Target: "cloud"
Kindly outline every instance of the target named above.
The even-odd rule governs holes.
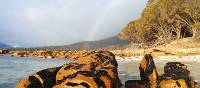
[[[24,14],[26,19],[30,21],[34,21],[44,16],[43,11],[39,10],[41,9],[35,8],[28,8],[26,9]]]
[[[19,0],[15,1],[11,0],[1,0],[0,3],[0,42],[3,42],[20,46],[28,47],[33,46],[57,45],[59,45],[74,43],[79,41],[90,40],[96,40],[104,38],[115,35],[130,21],[137,18],[145,5],[147,0]]]

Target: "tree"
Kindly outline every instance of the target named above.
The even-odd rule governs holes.
[[[193,37],[193,38],[198,39],[200,39],[200,22],[195,23],[193,26],[192,24]]]
[[[138,20],[130,22],[124,29],[120,34],[124,38],[129,40],[133,42],[133,40],[137,39],[138,41],[146,43],[163,44],[176,39],[179,39],[187,37],[192,37],[193,33],[196,33],[196,29],[199,27],[193,26],[196,22],[200,22],[200,1],[198,0],[149,0],[147,4],[147,6],[143,11],[140,18]],[[197,32],[198,33],[194,35],[196,35],[199,33]]]

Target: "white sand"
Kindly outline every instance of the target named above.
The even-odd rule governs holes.
[[[159,63],[159,61],[174,62],[195,62],[200,63],[200,55],[196,55],[194,56],[185,56],[181,57],[173,56],[161,56],[154,58],[154,61],[157,62],[158,61]],[[117,61],[121,62],[122,60],[122,62],[131,61],[138,61],[142,60],[143,56],[138,56],[130,57],[126,57],[124,58],[116,56]]]

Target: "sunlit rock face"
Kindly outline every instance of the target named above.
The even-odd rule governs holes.
[[[47,69],[40,71],[27,78],[22,80],[17,83],[16,88],[63,88],[69,88],[73,87],[78,88],[119,88],[121,87],[121,83],[118,76],[118,69],[117,71],[118,66],[117,62],[115,58],[114,54],[111,53],[107,51],[101,51],[97,52],[92,52],[85,55],[80,56],[73,62],[69,64],[65,64],[59,67]]]
[[[154,63],[153,58],[150,54],[146,54],[140,63],[140,68],[139,66],[141,80],[145,82],[146,84],[147,82],[149,86],[152,86],[157,87],[157,80],[158,76],[155,64]]]
[[[58,71],[61,67],[54,67],[56,68],[51,68],[45,69],[33,74],[33,75],[28,77],[28,78],[22,80],[17,83],[16,88],[50,88],[54,85],[56,84],[56,75]]]
[[[179,62],[169,62],[165,65],[164,70],[165,73],[159,77],[158,84],[159,82],[159,87],[164,88],[174,87],[181,88],[194,88],[194,82],[191,77],[190,75],[190,71],[187,68],[187,66]]]
[[[195,88],[195,84],[190,75],[190,71],[187,68],[187,66],[179,62],[168,62],[164,67],[164,74],[160,76],[158,76],[155,64],[154,65],[153,56],[152,58],[151,54],[146,54],[142,60],[141,59],[139,70],[140,70],[140,74],[141,80],[130,80],[125,83],[126,88]]]
[[[92,52],[76,57],[73,62],[69,63],[70,64],[65,64],[59,67],[45,69],[38,72],[22,80],[17,83],[16,88],[121,88],[121,82],[118,76],[118,64],[115,58],[115,55],[107,51],[101,51],[97,52]],[[164,67],[164,72],[165,73],[160,76],[159,77],[156,69],[156,65],[154,63],[153,56],[152,58],[151,54],[146,54],[141,61],[140,64],[139,68],[141,80],[129,80],[125,82],[125,87],[128,88],[195,88],[195,83],[192,79],[190,75],[190,71],[187,68],[187,66],[179,62],[168,62]]]

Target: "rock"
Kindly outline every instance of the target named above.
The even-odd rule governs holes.
[[[68,65],[63,66],[58,72],[57,77],[56,75],[57,85],[53,87],[56,88],[62,88],[75,87],[79,87],[83,86],[89,88],[87,87],[94,88],[119,88],[121,87],[121,83],[118,77],[118,73],[117,68],[118,65],[116,60],[114,54],[111,53],[106,51],[101,51],[99,52],[92,52],[82,57],[77,58],[77,60],[72,63],[71,63]]]
[[[70,75],[67,77],[66,78],[62,83],[55,86],[53,87],[56,88],[67,88],[74,87],[78,87],[82,86],[83,88],[83,86],[87,88],[106,88],[105,82],[104,82],[97,77],[97,75],[90,71],[79,71],[75,73]]]
[[[115,58],[115,55],[107,51],[102,51],[96,52],[94,51],[90,53],[82,56],[78,58],[76,58],[78,59],[73,62],[76,63],[83,63],[81,64],[94,63],[101,64],[107,61],[111,61],[109,62],[112,63],[117,64],[117,62]]]
[[[101,51],[97,52],[93,52],[83,55],[82,56],[77,58],[73,63],[65,64],[60,67],[53,68],[40,71],[31,76],[30,76],[26,79],[20,81],[16,86],[16,88],[28,88],[31,86],[33,86],[30,88],[67,88],[74,87],[78,88],[82,87],[91,88],[120,88],[121,86],[121,81],[119,80],[118,73],[117,69],[118,65],[116,60],[114,54],[111,53],[107,51]],[[32,78],[34,78],[34,80],[29,80]],[[27,85],[23,87],[22,87],[23,85]]]
[[[158,75],[155,64],[154,65],[153,56],[152,58],[151,54],[146,54],[140,63],[140,68],[139,66],[141,80],[145,82],[147,84],[148,84],[149,87],[157,87],[157,83]]]
[[[130,80],[125,83],[126,88],[195,88],[195,83],[192,79],[190,75],[190,71],[187,68],[187,66],[179,62],[168,62],[164,67],[164,74],[163,74],[160,76],[158,76],[154,62],[152,57],[151,54],[146,54],[140,63],[140,67],[139,68],[140,72],[141,80]]]
[[[16,84],[15,88],[43,88],[41,83],[39,79],[34,76],[30,76],[26,79],[21,80]]]
[[[168,87],[172,86],[170,87],[175,86],[183,88],[194,88],[195,85],[194,82],[190,76],[190,72],[187,68],[187,66],[179,62],[169,62],[165,65],[164,70],[165,73],[164,74],[160,76],[158,82],[160,87],[165,88],[170,88]]]
[[[59,84],[65,81],[67,77],[70,77],[70,75],[74,74],[79,71],[91,71],[90,68],[91,68],[90,65],[82,64],[75,63],[77,64],[74,63],[73,63],[66,65],[62,66],[62,67],[58,72],[56,76],[57,85],[58,84]]]
[[[178,76],[189,76],[190,74],[190,72],[187,68],[187,66],[179,62],[170,62],[166,63],[166,65],[164,67],[164,73],[167,74],[173,75],[174,74]]]
[[[16,50],[12,50],[8,53],[11,54],[12,54],[12,56],[26,57],[31,56],[31,57],[46,58],[60,58],[75,59],[80,58],[84,56],[88,55],[89,52],[83,51],[42,51],[44,50],[38,51],[24,51]]]
[[[184,79],[172,80],[174,79],[164,79],[166,80],[162,80],[159,84],[159,88],[191,88],[193,87],[188,87]]]
[[[121,88],[121,82],[118,76],[118,64],[115,58],[115,55],[107,51],[103,51],[95,52],[96,51],[89,53],[83,53],[75,52],[81,54],[78,56],[75,55],[76,59],[73,63],[65,64],[59,67],[51,68],[42,70],[22,80],[17,83],[16,88],[72,88],[70,87],[81,88],[83,87],[88,88]],[[192,79],[190,75],[190,72],[187,68],[187,66],[179,62],[169,62],[165,65],[164,70],[164,74],[160,75],[159,77],[152,57],[151,54],[146,54],[142,60],[141,60],[139,68],[140,72],[141,80],[130,80],[125,82],[125,84],[126,88],[195,88],[195,83]],[[67,53],[63,52],[60,55],[59,52],[54,52],[51,55],[52,56],[63,55]],[[27,55],[27,52],[17,52],[21,54],[18,55]],[[50,55],[49,52],[45,54],[41,56],[46,56]],[[74,54],[69,54],[72,55]]]
[[[47,56],[44,58],[50,58],[48,59],[53,58],[55,57],[52,56]]]
[[[52,86],[56,84],[56,75],[58,71],[60,68],[61,67],[54,67],[56,68],[51,68],[45,69],[33,74],[34,75],[30,76],[27,78],[20,81],[19,82],[18,84],[17,82],[16,88],[49,88],[54,87]]]
[[[0,50],[0,54],[8,54],[9,52],[9,50]]]
[[[144,81],[138,80],[129,80],[125,82],[125,87],[128,88],[147,88],[146,82],[145,84]]]
[[[11,55],[13,56],[19,56],[20,55],[19,52],[16,52]]]

